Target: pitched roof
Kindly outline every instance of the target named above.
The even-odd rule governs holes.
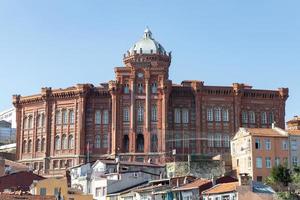
[[[286,137],[288,136],[281,133],[276,129],[268,128],[247,128],[247,132],[248,132],[253,136],[258,136],[267,137],[265,136],[272,137]]]
[[[213,183],[209,180],[205,179],[198,179],[190,183],[184,185],[178,188],[174,189],[174,191],[180,191],[189,190],[196,189],[206,184],[211,183]]]
[[[300,136],[300,130],[288,130],[288,133],[293,136]]]
[[[238,186],[238,182],[230,182],[232,183],[227,183],[219,184],[203,192],[204,195],[219,194],[227,193],[231,192],[236,191],[236,187]]]

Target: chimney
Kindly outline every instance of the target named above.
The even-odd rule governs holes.
[[[0,159],[0,177],[5,175],[5,161],[1,156]]]

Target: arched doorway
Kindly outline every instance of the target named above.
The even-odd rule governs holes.
[[[143,134],[138,134],[136,140],[136,148],[137,152],[144,152],[144,138]]]

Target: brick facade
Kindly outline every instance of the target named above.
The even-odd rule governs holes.
[[[275,90],[257,90],[244,84],[235,83],[231,86],[207,86],[201,81],[184,81],[179,85],[173,84],[169,77],[169,69],[171,61],[171,54],[157,52],[145,53],[141,50],[124,55],[124,67],[115,67],[115,80],[96,86],[89,84],[78,84],[73,87],[62,89],[41,88],[41,94],[24,97],[16,94],[13,98],[17,113],[17,158],[20,162],[33,165],[34,169],[46,174],[60,174],[65,166],[75,165],[86,161],[88,156],[90,160],[117,155],[123,160],[163,162],[172,160],[172,150],[176,148],[176,155],[179,159],[187,154],[204,155],[213,155],[230,152],[230,139],[240,127],[271,127],[271,123],[275,121],[278,127],[285,128],[285,103],[288,97],[288,88],[282,88]]]

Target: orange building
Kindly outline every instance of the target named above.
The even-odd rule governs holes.
[[[240,128],[234,137],[231,142],[231,146],[232,164],[233,170],[235,170],[237,174],[245,173],[250,175],[253,180],[260,182],[264,181],[267,176],[269,176],[271,170],[273,166],[281,164],[288,164],[289,150],[288,133],[280,128],[274,127],[272,128]]]

